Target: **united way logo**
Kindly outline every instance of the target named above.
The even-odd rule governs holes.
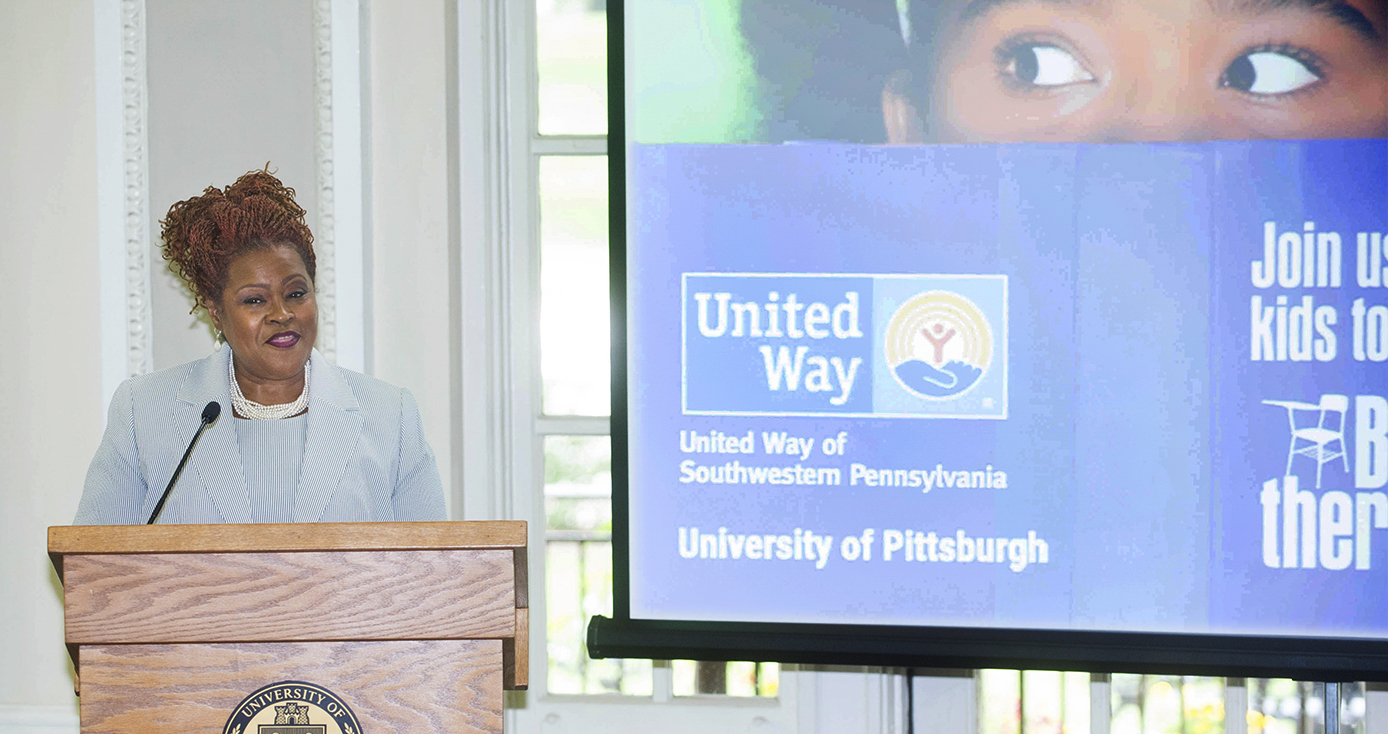
[[[824,415],[922,419],[1005,419],[1007,415],[1007,277],[998,274],[688,273],[683,274],[680,366],[683,411],[692,415],[820,416]],[[661,350],[647,348],[643,359],[658,361]]]
[[[988,320],[980,308],[967,298],[955,292],[936,290],[918,294],[901,305],[889,319],[884,336],[884,358],[898,384],[914,396],[933,401],[950,399],[965,393],[975,386],[987,371],[993,359],[993,334]]]
[[[265,686],[246,697],[235,709],[224,727],[223,734],[361,734],[361,727],[353,711],[339,696],[321,686],[299,681],[282,681]]]

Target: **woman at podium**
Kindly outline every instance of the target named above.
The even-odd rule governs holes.
[[[198,308],[204,308],[218,333],[218,349],[203,359],[126,380],[113,395],[105,433],[89,469],[74,524],[132,524],[149,522],[158,509],[159,523],[331,522],[445,520],[443,493],[433,453],[424,439],[418,408],[409,391],[332,364],[313,348],[317,332],[314,240],[292,190],[267,171],[251,171],[223,190],[209,186],[202,195],[174,204],[162,223],[163,257],[189,287]]]

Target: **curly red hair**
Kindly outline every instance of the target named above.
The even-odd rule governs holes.
[[[175,203],[160,223],[164,258],[170,262],[170,267],[189,287],[201,307],[206,308],[216,303],[227,283],[229,266],[238,256],[249,251],[280,246],[291,246],[298,252],[311,279],[315,279],[316,261],[312,246],[313,236],[305,222],[305,210],[294,201],[295,192],[270,173],[268,169],[247,172],[224,190],[210,186],[199,196]]]

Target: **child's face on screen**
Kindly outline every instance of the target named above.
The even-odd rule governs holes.
[[[946,10],[935,43],[941,51],[929,107],[928,135],[942,142],[1192,140],[1260,138],[1369,137],[1388,136],[1388,20],[1384,0],[952,0],[958,8]]]

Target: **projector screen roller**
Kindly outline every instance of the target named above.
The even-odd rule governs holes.
[[[1387,669],[1388,562],[1388,3],[1377,0],[1308,3],[988,0],[924,2],[630,0],[618,12],[625,109],[614,121],[614,170],[623,176],[614,273],[623,305],[615,428],[617,611],[607,639],[597,625],[590,645],[622,654],[671,655],[670,643],[640,646],[640,629],[767,633],[735,651],[777,658],[780,626],[799,635],[787,660],[844,660],[813,639],[843,633],[964,642],[946,662],[998,663],[1004,654],[968,645],[1000,632],[1022,641],[1126,645],[1128,670],[1157,664],[1165,639],[1197,647],[1204,638],[1295,652],[1360,640],[1360,671]],[[1277,668],[1214,652],[1200,661],[1214,669]],[[1055,667],[1104,668],[1102,653],[1055,657]],[[720,655],[691,641],[690,655]]]

